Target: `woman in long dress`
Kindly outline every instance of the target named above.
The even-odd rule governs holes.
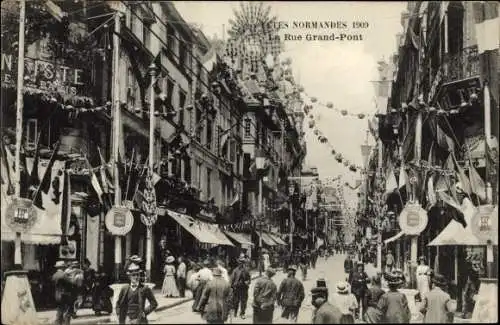
[[[162,295],[165,297],[179,297],[180,295],[176,282],[175,277],[176,271],[173,263],[176,259],[172,256],[168,256],[166,260],[166,264],[164,268],[165,277],[163,282],[162,291]]]
[[[429,278],[430,271],[430,267],[425,263],[425,259],[423,256],[419,256],[419,265],[417,266],[416,273],[417,289],[419,292],[421,298],[423,298],[426,293],[430,290],[430,276]]]

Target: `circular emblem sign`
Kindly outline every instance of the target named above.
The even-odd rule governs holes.
[[[495,242],[494,245],[498,241],[497,237],[498,225],[498,207],[491,205],[482,205],[478,207],[478,212],[472,217],[471,224],[471,229],[474,235],[478,238],[486,243],[487,240],[491,240]]]
[[[6,212],[6,222],[10,229],[11,229],[15,232],[21,232],[19,233],[28,232],[32,228],[35,223],[37,219],[37,212],[33,205],[31,200],[23,198],[14,198],[11,204],[7,207]]]
[[[105,218],[106,228],[114,235],[122,236],[127,234],[132,228],[134,220],[131,210],[124,206],[115,206],[110,209]]]
[[[407,204],[399,216],[399,224],[402,231],[407,235],[417,235],[421,233],[426,227],[428,222],[428,218],[427,213],[419,204]]]

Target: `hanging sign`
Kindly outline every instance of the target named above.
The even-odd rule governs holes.
[[[491,205],[480,205],[478,208],[478,212],[472,217],[471,224],[471,229],[474,235],[478,238],[486,243],[486,241],[490,240],[494,242],[493,244],[496,244],[498,240],[498,207]]]
[[[8,227],[15,232],[24,233],[29,231],[33,226],[37,220],[37,212],[33,205],[31,200],[23,198],[14,198],[11,204],[7,207],[6,212],[6,220]]]
[[[113,206],[107,214],[105,218],[105,223],[106,227],[113,235],[122,236],[126,235],[132,228],[134,220],[131,210],[124,206]]]
[[[399,225],[402,231],[407,235],[417,235],[421,233],[427,226],[428,220],[427,212],[418,204],[410,203],[405,206],[399,217]]]

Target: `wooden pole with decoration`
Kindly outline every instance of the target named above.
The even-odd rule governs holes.
[[[37,323],[37,316],[28,278],[28,271],[22,269],[21,239],[22,234],[30,231],[37,219],[37,213],[33,205],[31,200],[20,197],[21,187],[21,173],[20,158],[22,142],[23,126],[23,109],[24,65],[26,4],[25,0],[20,0],[19,34],[18,55],[16,125],[15,178],[15,194],[13,199],[5,211],[7,225],[15,234],[15,241],[14,264],[18,270],[9,271],[4,274],[6,279],[2,297],[1,312],[2,324],[33,324]]]

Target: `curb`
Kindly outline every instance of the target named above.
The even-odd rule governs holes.
[[[109,323],[111,320],[111,316],[108,315],[104,316],[94,316],[88,317],[82,316],[82,318],[71,319],[71,324],[76,325],[85,325],[105,323]],[[156,308],[155,312],[163,311],[180,305],[189,302],[193,300],[193,298],[185,298],[168,304],[160,305]],[[257,274],[250,277],[253,281],[261,276]]]

